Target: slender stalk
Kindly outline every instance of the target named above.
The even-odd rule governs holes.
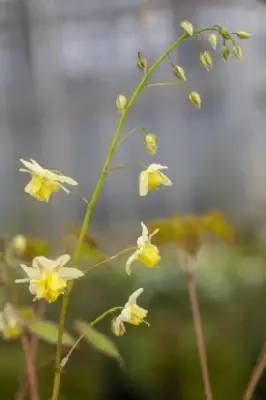
[[[102,189],[111,162],[114,155],[122,132],[128,115],[131,109],[139,95],[143,90],[148,80],[152,74],[163,62],[170,53],[175,49],[176,49],[181,42],[189,36],[184,32],[168,49],[162,56],[160,56],[143,77],[130,98],[126,107],[120,118],[103,166],[91,198],[88,204],[85,216],[82,224],[80,233],[74,255],[74,265],[77,267],[79,263],[83,241],[85,237],[94,207]],[[60,386],[61,370],[60,365],[61,359],[62,341],[64,326],[69,299],[73,286],[73,281],[69,283],[67,292],[63,297],[60,315],[58,339],[56,354],[56,361],[53,392],[52,395],[52,400],[58,400]],[[212,27],[196,30],[195,34],[215,29]]]
[[[81,334],[80,336],[71,348],[65,357],[62,359],[61,364],[61,368],[65,367],[65,366],[73,352],[81,341],[84,338],[85,334]],[[91,325],[89,326],[93,327],[108,315],[116,311],[123,309],[123,307],[114,307],[110,309],[109,309],[103,313],[89,324]]]
[[[16,400],[24,400],[27,394],[29,386],[29,383],[27,371],[23,374],[23,375],[20,381],[20,387],[18,392],[16,396]],[[33,360],[33,362],[35,362],[35,358],[37,351],[39,339],[37,335],[31,335],[31,339],[29,344],[30,348],[31,356]],[[40,301],[38,305],[38,310],[37,308],[36,316],[38,319],[42,319],[45,312],[46,306],[45,302],[41,301]]]
[[[205,345],[202,325],[199,307],[197,295],[196,291],[195,276],[194,272],[187,272],[186,275],[188,288],[189,296],[193,318],[194,327],[197,345],[201,368],[202,375],[204,386],[206,400],[211,400],[213,399],[210,381],[208,369],[206,350]]]
[[[27,369],[27,374],[30,390],[31,400],[39,400],[38,381],[37,381],[35,365],[34,364],[34,360],[32,356],[29,341],[24,331],[21,336],[21,344],[24,352],[26,371]]]
[[[182,81],[170,81],[168,82],[162,82],[146,84],[145,87],[148,88],[155,87],[170,86],[175,85],[179,85],[183,83]]]
[[[84,272],[84,274],[86,274],[92,270],[111,261],[115,259],[121,255],[129,251],[136,250],[136,247],[129,247],[124,249],[110,257],[105,259],[94,265],[87,268]]]
[[[251,400],[256,387],[266,367],[266,344],[264,344],[264,345],[258,359],[254,369],[252,372],[250,379],[243,397],[243,400]]]

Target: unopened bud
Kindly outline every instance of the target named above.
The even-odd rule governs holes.
[[[140,70],[146,73],[148,69],[148,64],[147,60],[140,51],[139,53],[138,51],[137,61],[137,65]]]
[[[224,59],[224,60],[228,60],[230,53],[230,51],[228,47],[224,45],[223,45],[221,49],[221,54]]]
[[[191,91],[193,92],[190,92],[188,99],[192,104],[199,108],[201,108],[201,98],[199,93],[195,91]]]
[[[217,42],[217,38],[216,34],[212,33],[211,33],[208,38],[209,42],[214,50],[216,50]]]
[[[158,148],[157,143],[156,135],[151,133],[146,133],[144,138],[144,142],[147,152],[152,156],[156,154]]]
[[[212,57],[209,51],[206,50],[200,54],[200,63],[205,69],[209,71],[212,67]]]
[[[16,236],[12,239],[11,246],[12,250],[15,252],[18,257],[21,256],[22,256],[26,249],[27,245],[27,241],[26,237],[20,234]]]
[[[229,31],[227,29],[223,28],[221,28],[220,31],[219,30],[221,36],[222,36],[224,40],[230,40],[231,36]]]
[[[187,80],[186,78],[184,69],[180,66],[179,65],[175,65],[174,67],[173,65],[173,72],[176,77],[181,80],[185,81]]]
[[[119,111],[122,112],[124,111],[127,103],[127,100],[125,96],[121,94],[119,94],[116,99],[116,106]]]
[[[237,59],[242,60],[243,58],[243,52],[240,46],[236,45],[234,46],[233,47],[233,51],[234,55]]]
[[[247,39],[251,37],[252,35],[250,33],[243,31],[239,31],[236,33],[238,38],[243,39]]]
[[[192,36],[194,32],[194,30],[193,26],[191,22],[187,20],[182,20],[184,21],[181,21],[180,27],[190,36]]]

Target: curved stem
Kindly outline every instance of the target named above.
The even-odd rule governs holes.
[[[202,325],[199,307],[197,295],[196,291],[195,276],[194,272],[187,272],[186,275],[188,288],[189,296],[193,317],[194,327],[199,356],[200,362],[203,381],[204,385],[206,400],[211,400],[213,399],[208,368],[207,358],[205,345]]]
[[[172,51],[178,47],[183,40],[189,37],[186,33],[183,33],[168,49],[162,56],[160,56],[143,77],[136,88],[128,102],[128,103],[119,121],[109,149],[102,169],[100,173],[99,178],[87,207],[86,213],[82,224],[80,233],[74,255],[74,264],[77,268],[79,262],[83,241],[85,237],[94,207],[102,189],[108,170],[114,154],[128,115],[137,98],[144,88],[148,80],[152,74],[163,62]],[[52,398],[52,400],[58,400],[60,386],[61,370],[60,365],[61,359],[62,341],[64,326],[70,294],[73,287],[73,281],[68,284],[68,289],[66,293],[63,297],[60,315],[58,339],[56,354],[56,361],[54,383]],[[195,34],[215,29],[212,27],[200,29],[195,31]]]
[[[244,394],[243,399],[244,400],[251,400],[257,385],[266,367],[266,344],[264,344],[264,345],[256,363],[254,370],[253,370],[247,387]]]
[[[62,359],[61,364],[61,368],[65,367],[65,366],[73,352],[81,341],[84,338],[85,334],[81,334],[77,340],[71,348],[65,357]],[[123,309],[123,307],[114,307],[110,309],[109,309],[103,313],[89,324],[91,325],[89,326],[93,327],[108,315],[116,311]]]
[[[30,389],[31,400],[39,400],[38,381],[37,381],[35,365],[34,364],[34,360],[32,356],[30,344],[25,332],[23,332],[21,336],[21,343],[24,353],[26,370]]]
[[[105,259],[94,265],[87,268],[84,272],[84,274],[86,274],[92,270],[113,260],[123,254],[127,252],[132,250],[136,250],[136,247],[129,247],[124,249],[110,257]]]

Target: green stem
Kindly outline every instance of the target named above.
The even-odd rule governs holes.
[[[88,204],[86,213],[82,224],[80,233],[74,255],[74,265],[77,267],[79,263],[83,241],[85,237],[93,210],[101,191],[111,162],[113,157],[128,115],[137,98],[144,88],[148,80],[152,74],[163,62],[172,51],[178,47],[183,40],[189,37],[186,33],[183,33],[168,49],[163,55],[158,58],[156,62],[152,65],[143,77],[136,88],[128,102],[128,103],[118,123],[116,131],[114,135],[98,180],[89,203]],[[62,340],[66,315],[70,294],[73,287],[73,281],[68,284],[68,289],[63,297],[60,315],[58,338],[56,353],[54,383],[52,396],[52,400],[58,400],[60,388],[61,369],[60,366],[61,360]],[[213,27],[200,29],[195,31],[195,34],[207,31],[213,30]]]
[[[157,87],[168,86],[175,85],[179,85],[183,83],[180,81],[170,81],[168,82],[162,82],[146,84],[145,86],[146,88]]]
[[[140,167],[145,169],[147,168],[147,164],[146,166],[145,164],[138,161],[137,161],[133,163],[129,163],[119,166],[113,167],[108,169],[108,172],[111,172],[123,169],[134,166],[140,166]]]
[[[81,341],[84,338],[85,334],[81,334],[77,340],[71,348],[65,357],[62,359],[61,364],[61,368],[65,367],[65,366],[73,352]],[[119,310],[123,309],[123,307],[114,307],[110,309],[109,309],[103,313],[89,324],[91,325],[89,326],[93,327],[108,315]]]
[[[130,251],[136,250],[136,247],[129,247],[124,249],[110,257],[105,259],[94,265],[87,268],[84,272],[84,274],[86,274],[92,270],[111,261],[113,260],[124,253]]]

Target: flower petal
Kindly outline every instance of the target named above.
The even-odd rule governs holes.
[[[136,304],[136,301],[140,294],[141,294],[145,291],[144,290],[143,288],[140,288],[138,289],[134,292],[133,293],[129,298],[127,304],[128,305]]]
[[[37,270],[31,267],[27,267],[26,265],[22,264],[20,265],[24,272],[25,272],[29,279],[34,279],[38,278],[39,274]]]
[[[157,228],[148,236],[149,240],[155,235],[159,232],[159,228]]]
[[[163,179],[163,180],[162,184],[166,186],[172,186],[172,182],[165,174],[161,173],[160,174]]]
[[[143,171],[142,171],[139,176],[139,195],[142,196],[146,196],[148,193],[148,175],[147,170]]]
[[[47,258],[43,256],[38,256],[34,258],[32,262],[33,267],[37,269],[39,271],[39,275],[44,269],[46,272],[50,272],[57,267],[58,267],[58,263],[57,263],[53,260]]]
[[[76,268],[67,267],[63,267],[59,269],[58,273],[59,277],[66,280],[70,280],[79,278],[83,276],[84,276],[83,272]]]
[[[29,286],[29,290],[31,294],[35,295],[37,290],[37,286],[36,283],[31,282]]]
[[[17,279],[16,278],[15,283],[25,283],[30,281],[30,278],[24,278],[22,279]]]
[[[77,186],[79,184],[76,181],[69,177],[62,175],[56,174],[55,173],[56,177],[55,179],[59,182],[64,183],[66,183],[73,186]]]
[[[164,166],[160,164],[153,163],[149,165],[147,169],[148,172],[150,172],[158,170],[168,169],[168,167],[166,166]]]
[[[141,251],[142,250],[137,249],[128,259],[126,263],[126,268],[125,266],[126,272],[129,275],[131,275],[131,267],[132,263],[136,260]]]
[[[61,266],[59,267],[63,267],[66,263],[67,264],[71,258],[71,256],[67,254],[63,254],[65,255],[61,255],[60,257],[56,258],[55,262],[59,264]]]

